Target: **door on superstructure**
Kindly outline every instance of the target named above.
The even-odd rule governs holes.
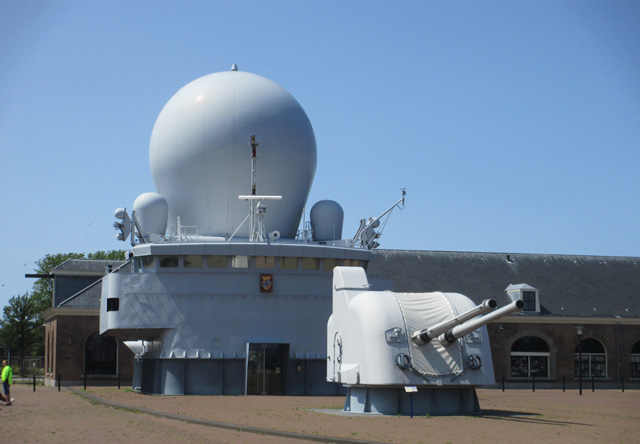
[[[286,370],[289,352],[289,344],[255,343],[249,343],[246,364],[246,372],[247,376],[246,391],[247,395],[283,395],[285,391]]]

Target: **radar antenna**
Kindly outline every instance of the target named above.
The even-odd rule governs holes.
[[[139,243],[146,243],[139,225],[137,218],[136,211],[133,209],[131,217],[130,217],[125,208],[119,208],[115,210],[115,217],[122,222],[115,221],[113,224],[114,229],[119,232],[115,237],[117,240],[125,241],[130,237],[132,247],[136,245],[136,236],[138,239]]]

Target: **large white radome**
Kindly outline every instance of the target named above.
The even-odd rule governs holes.
[[[157,119],[152,133],[149,152],[151,172],[158,192],[167,199],[169,207],[168,229],[175,230],[178,215],[183,226],[197,226],[200,235],[230,236],[248,214],[248,203],[237,199],[239,195],[251,194],[251,136],[255,134],[258,144],[256,173],[257,195],[282,195],[281,201],[269,201],[264,225],[267,232],[278,230],[284,238],[294,238],[315,173],[317,158],[315,136],[307,115],[294,97],[276,83],[257,75],[239,71],[231,71],[211,74],[192,81],[177,92],[164,107]],[[250,225],[246,222],[235,236],[247,237]]]

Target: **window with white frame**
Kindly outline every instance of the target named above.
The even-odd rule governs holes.
[[[550,354],[548,344],[542,339],[535,336],[525,336],[515,341],[511,349],[511,377],[518,378],[549,377],[549,370]]]
[[[575,377],[579,377],[578,369],[579,367],[583,378],[606,378],[607,374],[606,357],[606,350],[603,344],[598,340],[594,338],[585,338],[575,347],[574,364],[574,373]],[[579,366],[580,354],[582,360]]]

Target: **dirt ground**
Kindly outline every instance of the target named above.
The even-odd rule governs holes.
[[[584,391],[581,397],[577,391],[545,390],[506,390],[477,390],[483,415],[456,417],[342,416],[319,412],[314,409],[341,409],[343,397],[184,396],[180,397],[142,395],[129,390],[113,388],[61,389],[39,386],[34,393],[32,386],[13,385],[12,394],[16,399],[13,406],[0,406],[0,434],[5,442],[36,443],[128,443],[132,442],[160,444],[191,443],[302,443],[317,440],[330,442],[440,443],[514,443],[518,442],[573,443],[624,443],[637,442],[640,435],[640,391]],[[188,423],[189,418],[216,422],[217,426]],[[301,439],[289,436],[270,435],[278,432],[290,432],[307,435]],[[164,413],[181,416],[165,418],[148,413]],[[100,400],[120,404],[117,408],[103,404]],[[83,393],[100,399],[88,399]]]

